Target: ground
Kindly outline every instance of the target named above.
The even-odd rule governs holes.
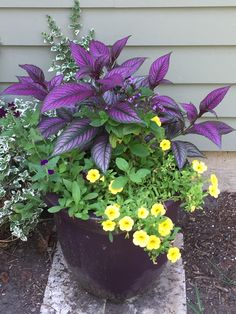
[[[31,236],[28,242],[17,241],[10,243],[0,240],[0,313],[9,314],[23,314],[38,313],[41,305],[51,263],[52,255],[55,245],[55,238],[53,229],[52,219],[40,223],[36,231]]]
[[[183,258],[186,274],[187,299],[189,306],[189,313],[224,314],[236,314],[236,194],[222,193],[218,200],[211,198],[206,199],[204,208],[204,212],[198,212],[193,215],[186,217],[183,222],[184,244]]]
[[[236,314],[236,194],[222,193],[218,200],[209,197],[206,201],[203,212],[196,212],[190,216],[184,215],[182,219],[182,228],[184,235],[184,242],[183,259],[186,272],[187,299],[188,305],[188,313],[203,314]],[[9,314],[22,314],[39,313],[48,274],[50,268],[55,241],[53,222],[50,218],[45,221],[41,222],[35,233],[31,237],[27,243],[23,243],[19,241],[8,244],[0,241],[0,313]]]

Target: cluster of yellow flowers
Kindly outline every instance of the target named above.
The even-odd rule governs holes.
[[[209,187],[209,194],[214,197],[217,198],[220,193],[220,191],[218,187],[218,180],[215,174],[211,174],[210,180],[211,184]]]
[[[165,237],[169,235],[173,229],[174,225],[170,218],[166,217],[158,225],[157,231],[159,236],[152,234],[149,236],[145,230],[138,230],[133,233],[133,244],[142,248],[144,248],[150,251],[159,249],[161,245],[161,237]],[[117,225],[121,231],[130,232],[133,228],[135,221],[131,217],[126,215],[117,221],[118,222],[113,221],[120,217],[120,207],[117,203],[106,207],[104,214],[108,219],[102,222],[102,226],[104,231],[114,231]],[[160,203],[155,203],[151,209],[151,215],[155,217],[159,216],[163,216],[166,212],[164,206]],[[168,259],[172,262],[176,262],[181,256],[180,252],[178,248],[170,248],[167,255]],[[146,219],[150,214],[147,208],[141,206],[137,211],[137,217],[140,219]]]
[[[86,177],[86,178],[90,183],[94,183],[99,180],[103,182],[104,182],[105,178],[105,177],[100,174],[99,170],[95,169],[90,169],[87,174]],[[108,188],[110,192],[114,195],[123,191],[123,188],[116,189],[112,187],[114,181],[113,179],[110,183]]]
[[[216,198],[217,198],[220,193],[220,191],[218,187],[218,180],[215,174],[211,174],[210,180],[211,184],[209,187],[208,191],[210,195]],[[204,162],[201,162],[197,160],[193,160],[192,163],[192,167],[194,170],[195,171],[200,174],[204,173],[207,169],[207,167]],[[191,210],[192,212],[195,208],[192,210]]]
[[[171,142],[169,140],[165,139],[163,139],[160,143],[160,145],[159,145],[162,150],[165,151],[169,150],[171,147]],[[155,117],[151,118],[151,122],[152,121],[158,125],[160,128],[162,124],[160,118],[157,116],[153,116]]]

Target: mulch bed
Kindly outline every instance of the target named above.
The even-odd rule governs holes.
[[[8,234],[7,231],[1,231],[0,236],[0,313],[9,314],[22,314],[39,313],[41,304],[43,299],[44,291],[47,281],[54,249],[55,245],[55,234],[53,230],[54,226],[52,219],[46,219],[40,222],[35,232],[32,234],[27,242],[23,242],[18,240],[8,243],[2,240],[7,238]]]
[[[183,257],[186,273],[186,281],[188,308],[188,313],[225,314],[236,314],[236,194],[226,193],[222,193],[218,200],[209,197],[205,201],[204,212],[197,212],[190,216],[184,216],[182,228],[184,235],[184,246]]]

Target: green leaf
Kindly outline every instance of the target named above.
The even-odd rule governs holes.
[[[135,183],[142,183],[142,181],[145,177],[151,173],[152,172],[148,169],[143,168],[141,169],[140,169],[136,172],[132,171],[129,175],[131,181]]]
[[[97,198],[98,194],[99,193],[92,192],[94,193],[90,193],[88,194],[83,198],[85,201],[90,200]]]
[[[113,241],[113,236],[112,232],[109,232],[109,236],[108,234],[110,242],[112,243]]]
[[[81,198],[81,193],[79,184],[75,181],[72,184],[72,196],[76,205],[78,205]]]
[[[139,169],[136,174],[137,174],[138,177],[143,178],[150,174],[152,172],[148,169],[144,168],[140,169]]]
[[[130,147],[129,146],[131,152],[135,155],[139,157],[146,157],[150,154],[148,149],[147,146],[146,146],[142,144],[131,144]]]
[[[63,179],[63,183],[68,191],[72,192],[72,182],[66,179]]]
[[[139,125],[131,124],[127,125],[125,125],[123,129],[123,135],[133,134],[138,135],[140,133],[141,129]]]
[[[114,150],[114,148],[116,148],[118,138],[117,140],[117,138],[114,134],[110,134],[109,137],[109,142]]]
[[[52,206],[54,207],[50,207],[48,210],[49,213],[56,213],[63,209],[63,207],[59,206]]]
[[[146,87],[142,87],[140,88],[141,96],[144,97],[149,97],[153,95],[154,94],[153,90],[150,89]]]
[[[99,127],[103,125],[106,121],[106,120],[99,119],[95,119],[91,121],[90,125],[94,127]]]
[[[128,178],[123,176],[121,176],[117,178],[113,181],[112,186],[113,189],[120,189],[124,187],[128,181]]]
[[[55,156],[57,157],[52,157],[54,158],[50,159],[47,165],[47,168],[51,168],[49,169],[55,168],[56,165],[60,158],[60,156]]]
[[[122,158],[116,158],[116,164],[119,169],[126,172],[129,170],[129,166],[128,162],[124,159]]]

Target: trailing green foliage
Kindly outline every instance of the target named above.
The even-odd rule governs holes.
[[[70,52],[69,45],[72,40],[87,49],[90,41],[94,36],[94,31],[95,30],[91,29],[88,35],[82,36],[79,37],[81,30],[82,26],[79,21],[81,16],[81,11],[79,1],[75,0],[73,8],[71,9],[69,29],[71,29],[72,33],[72,37],[70,38],[62,33],[63,32],[56,22],[51,16],[47,15],[47,20],[49,31],[47,32],[43,32],[42,35],[45,43],[51,46],[50,50],[55,54],[55,59],[53,59],[52,64],[49,70],[51,72],[55,72],[58,74],[64,74],[64,81],[71,81],[75,80],[75,75],[78,70],[78,67],[72,57]]]

